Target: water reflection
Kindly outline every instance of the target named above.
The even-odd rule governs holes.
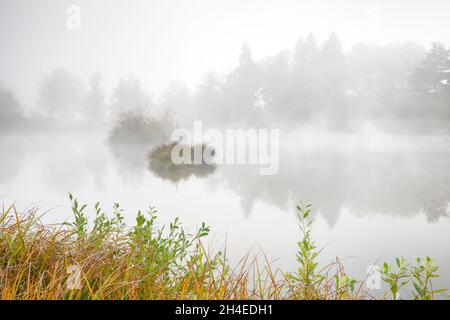
[[[125,184],[130,184],[134,186],[140,185],[143,181],[146,163],[145,162],[145,157],[152,144],[138,144],[130,145],[124,144],[106,143],[112,157],[115,167],[116,174],[120,177],[121,182]]]
[[[67,191],[72,192],[91,205],[97,200],[106,204],[118,201],[128,210],[127,217],[131,223],[137,210],[149,205],[157,206],[167,221],[178,215],[191,226],[203,221],[211,223],[218,235],[233,234],[228,238],[236,259],[241,259],[241,250],[259,242],[270,257],[289,257],[295,253],[295,242],[298,238],[294,209],[295,201],[310,200],[320,215],[317,233],[319,243],[337,240],[331,251],[341,256],[360,256],[353,270],[362,270],[382,257],[429,255],[436,258],[442,269],[442,286],[447,287],[450,280],[446,272],[449,268],[448,250],[436,243],[448,243],[448,235],[450,188],[450,139],[445,137],[409,137],[402,142],[398,137],[394,137],[389,149],[384,143],[379,146],[369,145],[368,141],[347,142],[354,138],[334,139],[324,142],[290,136],[280,140],[280,159],[279,174],[272,176],[261,176],[258,166],[242,165],[174,166],[169,156],[172,145],[112,144],[105,141],[105,135],[51,135],[12,137],[0,137],[5,153],[0,159],[0,199],[6,203],[19,200],[24,207],[40,200],[45,203],[40,207],[47,209],[55,205],[67,205]],[[55,211],[53,222],[61,222],[58,212],[66,212],[70,217],[70,208],[66,206],[65,211]],[[388,238],[389,247],[377,238],[381,236]],[[292,268],[294,261],[286,260],[286,268]],[[335,256],[325,256],[322,263],[327,263]],[[348,209],[351,214],[345,216],[343,208]]]
[[[65,203],[68,191],[76,193],[91,187],[97,194],[101,194],[106,188],[105,179],[107,172],[107,164],[111,158],[104,151],[102,139],[94,139],[88,134],[43,134],[30,135],[26,134],[16,135],[4,135],[0,137],[0,143],[4,152],[0,160],[0,194],[5,194],[7,201],[19,201],[26,206],[35,205],[41,201],[46,202],[49,207],[56,206]]]
[[[101,192],[105,190],[105,178],[107,171],[108,156],[101,147],[102,145],[102,140],[89,139],[89,135],[75,135],[71,136],[62,136],[53,138],[49,141],[47,139],[36,141],[36,149],[33,156],[39,156],[39,162],[42,169],[41,173],[44,181],[48,189],[60,192],[68,192],[83,189],[88,184],[92,182],[96,191]],[[38,150],[41,152],[36,154]],[[34,158],[30,160],[36,161]]]
[[[281,156],[280,171],[278,175],[270,176],[260,176],[257,168],[241,166],[224,166],[220,168],[220,176],[209,182],[214,185],[221,184],[240,197],[244,213],[251,214],[254,202],[259,201],[287,211],[294,203],[300,199],[309,199],[332,226],[336,224],[342,209],[347,209],[358,215],[377,213],[407,217],[420,213],[425,213],[429,222],[436,222],[441,217],[449,216],[450,186],[450,172],[446,169],[450,159],[450,154],[442,151],[433,153],[396,153],[358,152],[350,153],[322,151],[308,152],[295,152],[284,149]]]
[[[43,135],[30,137],[0,137],[4,154],[0,159],[0,179],[1,193],[9,192],[11,188],[22,189],[21,185],[27,185],[28,192],[32,192],[33,188],[55,190],[64,193],[81,189],[92,183],[95,192],[101,193],[107,186],[105,179],[110,172],[108,185],[120,186],[127,193],[126,185],[130,184],[134,187],[144,185],[155,177],[176,184],[186,182],[192,177],[201,178],[209,190],[220,190],[239,197],[242,211],[246,215],[252,214],[255,203],[260,202],[287,211],[292,209],[293,203],[301,199],[311,200],[330,225],[335,225],[343,208],[357,215],[383,214],[392,216],[411,217],[420,213],[426,214],[427,220],[432,223],[450,215],[450,172],[448,168],[450,161],[450,148],[449,139],[444,137],[412,138],[389,149],[369,148],[360,143],[349,146],[341,143],[311,147],[294,139],[286,139],[281,145],[279,174],[272,176],[261,176],[257,166],[235,165],[174,165],[170,160],[170,151],[174,145],[143,145],[109,144],[104,142],[104,136],[82,135],[51,136]]]
[[[6,183],[15,178],[19,173],[27,157],[28,149],[23,147],[20,143],[21,139],[16,137],[0,137],[0,143],[2,147],[2,156],[0,156],[0,183]]]

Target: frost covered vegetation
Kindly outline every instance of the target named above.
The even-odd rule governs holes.
[[[366,289],[364,281],[356,280],[345,273],[344,265],[337,261],[321,267],[318,262],[319,249],[312,236],[311,205],[298,205],[300,228],[297,257],[297,271],[285,272],[276,268],[265,259],[263,263],[250,255],[243,258],[240,264],[234,267],[230,266],[225,255],[220,251],[212,252],[203,245],[211,229],[203,223],[194,233],[189,233],[177,219],[167,226],[158,225],[156,209],[150,208],[146,213],[138,212],[134,226],[128,227],[123,223],[123,211],[118,204],[114,204],[113,215],[107,216],[98,203],[94,205],[95,218],[89,222],[86,213],[87,208],[70,195],[74,217],[73,222],[56,225],[42,225],[37,210],[31,210],[21,213],[13,206],[3,208],[0,215],[0,298],[5,299],[339,299],[388,299],[397,298],[426,300],[437,298],[442,291],[433,289],[432,280],[437,277],[438,268],[430,258],[416,260],[412,265],[402,258],[397,258],[394,266],[386,263],[380,273],[387,287],[387,292],[373,297]]]

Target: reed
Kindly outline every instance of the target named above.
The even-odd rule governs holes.
[[[0,299],[7,299],[231,299],[374,299],[365,288],[364,282],[352,278],[346,274],[343,264],[338,260],[323,267],[319,266],[318,259],[320,252],[312,236],[311,206],[307,204],[298,205],[301,238],[298,244],[297,262],[298,266],[296,272],[285,272],[274,267],[266,257],[260,258],[248,254],[235,266],[230,266],[224,252],[207,249],[203,244],[210,231],[210,227],[203,223],[199,229],[192,233],[188,232],[178,218],[168,225],[158,225],[158,211],[151,207],[146,213],[138,212],[134,226],[125,226],[123,209],[116,203],[110,216],[105,213],[98,202],[94,206],[95,215],[90,222],[86,213],[87,206],[70,195],[74,218],[72,222],[46,226],[35,208],[21,213],[14,205],[3,207],[0,213]],[[385,299],[398,298],[399,290],[411,284],[413,291],[408,298],[415,299],[434,299],[441,291],[432,289],[432,280],[436,277],[438,268],[430,258],[415,261],[415,264],[408,264],[404,259],[398,258],[396,263],[397,269],[386,263],[381,271],[383,279],[388,286],[388,291],[378,298]]]

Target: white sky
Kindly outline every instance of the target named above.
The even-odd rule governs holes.
[[[286,48],[292,48],[298,38],[312,32],[322,41],[332,30],[336,32],[347,50],[354,42],[363,41],[382,44],[399,41],[412,40],[428,45],[434,39],[450,44],[450,1],[446,0],[288,0],[124,0],[32,0],[0,0],[0,80],[16,92],[23,103],[29,106],[35,102],[37,91],[37,83],[42,73],[60,67],[76,73],[87,81],[90,74],[99,71],[103,73],[108,89],[115,84],[119,76],[132,73],[139,77],[149,92],[157,93],[165,87],[169,80],[182,80],[193,86],[207,70],[221,71],[236,64],[241,45],[246,42],[252,47],[255,57],[262,58]],[[81,7],[81,30],[69,30],[66,26],[67,15],[66,10],[71,3]]]

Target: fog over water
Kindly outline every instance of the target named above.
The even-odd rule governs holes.
[[[0,191],[0,204],[16,202],[19,208],[39,207],[43,210],[53,209],[44,218],[55,223],[71,218],[68,196],[69,191],[91,206],[99,200],[107,210],[118,201],[126,211],[126,221],[132,223],[138,210],[156,206],[164,223],[178,216],[192,229],[204,222],[212,226],[213,236],[210,244],[220,248],[227,241],[227,254],[234,263],[250,250],[261,250],[287,270],[295,267],[296,241],[300,238],[294,206],[301,200],[310,200],[316,215],[314,234],[318,243],[326,247],[320,262],[327,263],[338,257],[347,258],[348,272],[364,277],[369,265],[395,257],[432,256],[441,267],[439,284],[450,289],[450,50],[449,1],[325,1],[255,1],[168,0],[162,1],[0,1]],[[279,170],[275,175],[261,176],[258,166],[229,164],[192,167],[174,167],[169,158],[172,132],[179,127],[192,131],[195,121],[202,121],[204,129],[280,129]],[[78,10],[67,12],[71,4]],[[79,26],[67,22],[80,21]]]
[[[157,172],[150,171],[146,158],[148,147],[108,147],[103,141],[103,134],[67,134],[57,137],[53,134],[26,136],[2,137],[1,142],[10,157],[2,157],[1,172],[2,201],[9,202],[18,200],[18,206],[25,207],[36,205],[43,209],[55,208],[46,217],[47,221],[57,222],[71,218],[66,192],[72,192],[85,202],[92,204],[99,200],[108,210],[116,200],[127,210],[126,221],[132,223],[137,210],[153,205],[161,212],[161,221],[168,222],[179,215],[192,229],[205,220],[214,227],[214,246],[221,246],[227,237],[229,259],[235,262],[251,248],[256,251],[261,249],[273,259],[280,258],[280,263],[288,269],[294,266],[295,242],[298,236],[294,206],[299,199],[310,199],[318,213],[315,234],[319,243],[326,246],[322,260],[325,264],[336,257],[354,257],[348,260],[349,271],[362,275],[369,264],[398,255],[409,257],[428,255],[435,257],[442,266],[444,284],[450,281],[445,270],[450,266],[448,248],[450,175],[448,168],[450,157],[449,138],[445,136],[420,138],[373,136],[367,138],[336,135],[316,138],[313,144],[310,138],[282,139],[280,171],[278,175],[261,177],[256,166],[222,166],[207,176],[175,180],[160,179]],[[371,146],[363,142],[372,141]]]

